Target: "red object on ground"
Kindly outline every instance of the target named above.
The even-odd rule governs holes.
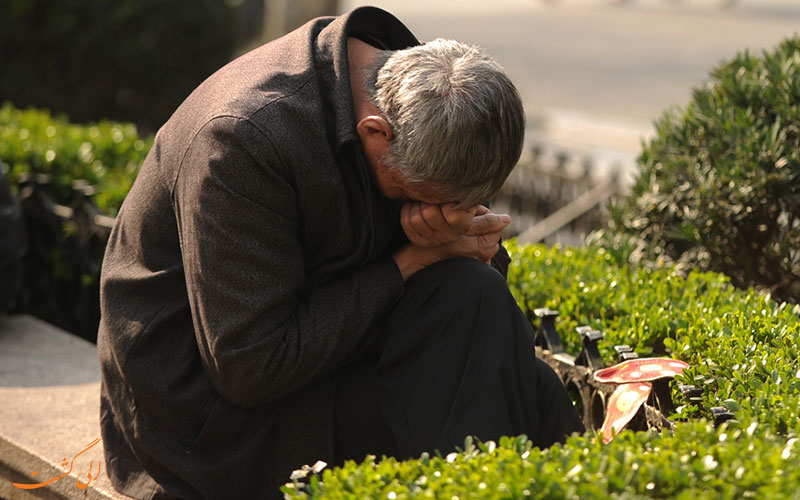
[[[652,388],[651,384],[647,382],[634,382],[619,385],[609,399],[606,411],[606,416],[602,427],[603,441],[605,445],[612,440],[615,432],[618,433],[627,425],[648,398]]]
[[[625,361],[616,365],[599,370],[594,373],[595,380],[602,383],[615,384],[625,384],[633,382],[647,382],[666,377],[673,377],[681,373],[685,368],[689,366],[686,362],[668,358],[641,358]]]

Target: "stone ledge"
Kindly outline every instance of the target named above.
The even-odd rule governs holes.
[[[130,498],[114,491],[106,474],[101,441],[91,446],[100,437],[99,416],[100,371],[95,346],[31,316],[0,316],[0,497],[6,500],[49,499],[105,499],[126,500]],[[44,486],[31,489],[21,489],[12,483],[41,484],[59,476],[63,476]]]

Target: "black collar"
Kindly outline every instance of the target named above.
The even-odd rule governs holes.
[[[315,62],[323,90],[333,110],[336,142],[337,148],[341,148],[344,144],[358,139],[356,129],[355,116],[349,77],[349,63],[347,53],[347,37],[354,37],[383,50],[400,50],[420,43],[414,35],[393,15],[383,10],[373,7],[361,7],[334,19],[320,31],[316,41]]]

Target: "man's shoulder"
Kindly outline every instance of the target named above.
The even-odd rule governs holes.
[[[197,140],[203,140],[204,135],[225,132],[246,137],[250,134],[261,134],[275,143],[280,143],[280,130],[290,128],[296,133],[300,128],[291,126],[292,121],[308,121],[321,115],[323,106],[317,69],[313,63],[313,54],[307,45],[308,35],[299,32],[261,46],[237,58],[206,79],[179,107],[159,132],[157,140],[164,149],[164,153],[179,161],[185,151]]]
[[[315,86],[315,69],[309,51],[292,45],[300,45],[298,40],[294,37],[289,39],[271,42],[241,56],[214,73],[193,92],[176,111],[168,124],[172,126],[180,126],[201,127],[209,121],[221,116],[234,116],[249,120],[257,120],[259,115],[264,116],[264,108],[302,92],[304,88]],[[281,112],[278,106],[275,112]]]

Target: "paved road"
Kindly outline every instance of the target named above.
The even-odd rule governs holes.
[[[543,125],[538,130],[554,142],[602,150],[613,157],[616,151],[629,159],[638,151],[641,138],[652,131],[652,122],[670,105],[687,103],[693,86],[702,85],[712,67],[746,47],[757,52],[772,46],[782,39],[800,31],[800,0],[740,0],[731,8],[720,8],[720,0],[630,0],[618,6],[610,0],[419,0],[341,0],[342,10],[365,4],[377,5],[395,13],[423,40],[441,36],[479,44],[503,64],[520,90],[531,122]]]

